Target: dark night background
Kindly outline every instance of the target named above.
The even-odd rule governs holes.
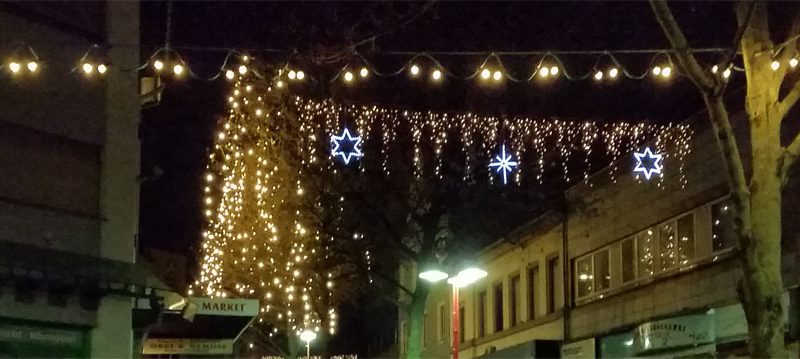
[[[425,51],[603,50],[668,48],[667,43],[646,2],[516,2],[512,3],[440,2],[411,23],[357,49],[384,71],[395,70],[412,57],[382,55],[380,51],[396,50]],[[531,83],[511,84],[490,91],[475,85],[475,81],[451,80],[435,88],[422,81],[411,82],[404,76],[379,81],[374,75],[367,84],[348,89],[338,86],[297,88],[298,93],[313,96],[333,96],[342,102],[375,103],[385,106],[472,112],[503,115],[536,115],[607,120],[680,121],[702,109],[701,97],[687,79],[675,75],[669,82],[653,81],[649,76],[643,81],[620,79],[613,84],[597,84],[590,80],[573,82],[562,79],[550,84]],[[141,187],[140,251],[159,249],[180,254],[194,261],[201,229],[201,177],[205,164],[205,152],[218,117],[223,114],[228,84],[225,80],[168,80],[160,105],[142,111],[142,173],[146,178]],[[401,13],[421,5],[404,3],[318,2],[174,2],[170,40],[194,72],[207,77],[218,72],[226,52],[180,48],[188,47],[296,49],[300,55],[295,59],[316,77],[330,76],[347,63],[360,66],[356,58],[322,66],[310,66],[302,55],[321,46],[330,49],[342,48],[353,40],[347,30],[363,19],[381,18],[392,5]],[[694,47],[728,47],[735,31],[735,20],[731,4],[726,2],[672,3],[678,19]],[[362,298],[342,310],[342,326],[336,346],[343,352],[368,352],[364,342],[359,340],[369,329],[362,319],[370,298]],[[166,2],[143,2],[142,11],[143,59],[165,43]],[[437,56],[447,68],[462,75],[472,72],[484,60],[485,56]],[[568,70],[577,73],[589,72],[598,56],[563,56]],[[652,55],[619,55],[619,60],[634,73],[647,72]],[[529,73],[539,57],[501,57],[512,73]],[[282,54],[250,52],[263,61],[293,61]],[[733,87],[741,86],[741,75],[734,75]]]

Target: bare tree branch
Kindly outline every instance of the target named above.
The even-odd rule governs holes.
[[[779,118],[784,119],[792,107],[797,103],[800,98],[800,80],[796,80],[794,86],[778,104],[778,114]]]
[[[800,155],[800,135],[799,133],[785,149],[781,159],[781,177],[785,184],[788,172],[791,167],[797,160]]]
[[[675,50],[678,61],[684,71],[687,75],[702,91],[711,93],[715,91],[717,84],[714,78],[709,75],[692,54],[684,34],[674,17],[665,0],[651,0],[651,6],[661,27]]]

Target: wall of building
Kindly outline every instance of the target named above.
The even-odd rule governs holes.
[[[0,121],[0,165],[5,173],[0,179],[0,241],[12,241],[35,246],[97,256],[133,263],[138,220],[139,120],[138,73],[118,70],[136,68],[139,64],[139,2],[106,2],[66,3],[24,2],[16,4],[3,4],[0,8],[0,44],[21,44],[18,48],[4,47],[2,62],[14,57],[23,62],[23,71],[12,77],[4,68],[0,88],[0,107],[4,108]],[[67,303],[53,305],[40,287],[32,300],[20,301],[6,287],[0,292],[1,316],[11,319],[92,327],[88,339],[92,357],[132,357],[131,298],[112,295],[104,296],[99,305],[80,305],[74,293],[66,296]],[[106,55],[111,68],[105,76],[86,79],[79,71],[71,72],[92,44],[107,41],[111,46]],[[24,67],[30,56],[26,46],[30,45],[39,57],[39,67],[35,73],[28,73]]]

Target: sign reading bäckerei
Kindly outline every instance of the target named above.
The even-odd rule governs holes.
[[[188,300],[197,306],[197,315],[239,316],[250,317],[254,317],[258,315],[259,303],[257,299],[239,299],[213,298],[192,297]]]
[[[234,341],[231,339],[211,340],[207,339],[164,339],[160,338],[154,339],[146,339],[143,345],[142,354],[148,355],[169,354],[215,355],[229,354],[233,353],[233,345]]]
[[[639,326],[634,334],[637,351],[639,353],[653,350],[704,344],[714,342],[715,338],[714,311],[710,310],[704,313],[671,318],[645,323]]]

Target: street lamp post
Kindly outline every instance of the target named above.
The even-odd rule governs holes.
[[[315,332],[307,329],[300,334],[300,339],[306,342],[307,352],[307,359],[310,359],[310,342],[316,339],[317,335]]]
[[[456,275],[451,277],[446,273],[442,271],[433,269],[419,273],[419,277],[432,283],[438,282],[444,279],[452,286],[452,332],[453,336],[452,349],[452,359],[458,359],[460,338],[459,333],[460,324],[459,311],[459,288],[465,287],[486,276],[487,272],[481,269],[473,267],[469,267],[461,271]]]

